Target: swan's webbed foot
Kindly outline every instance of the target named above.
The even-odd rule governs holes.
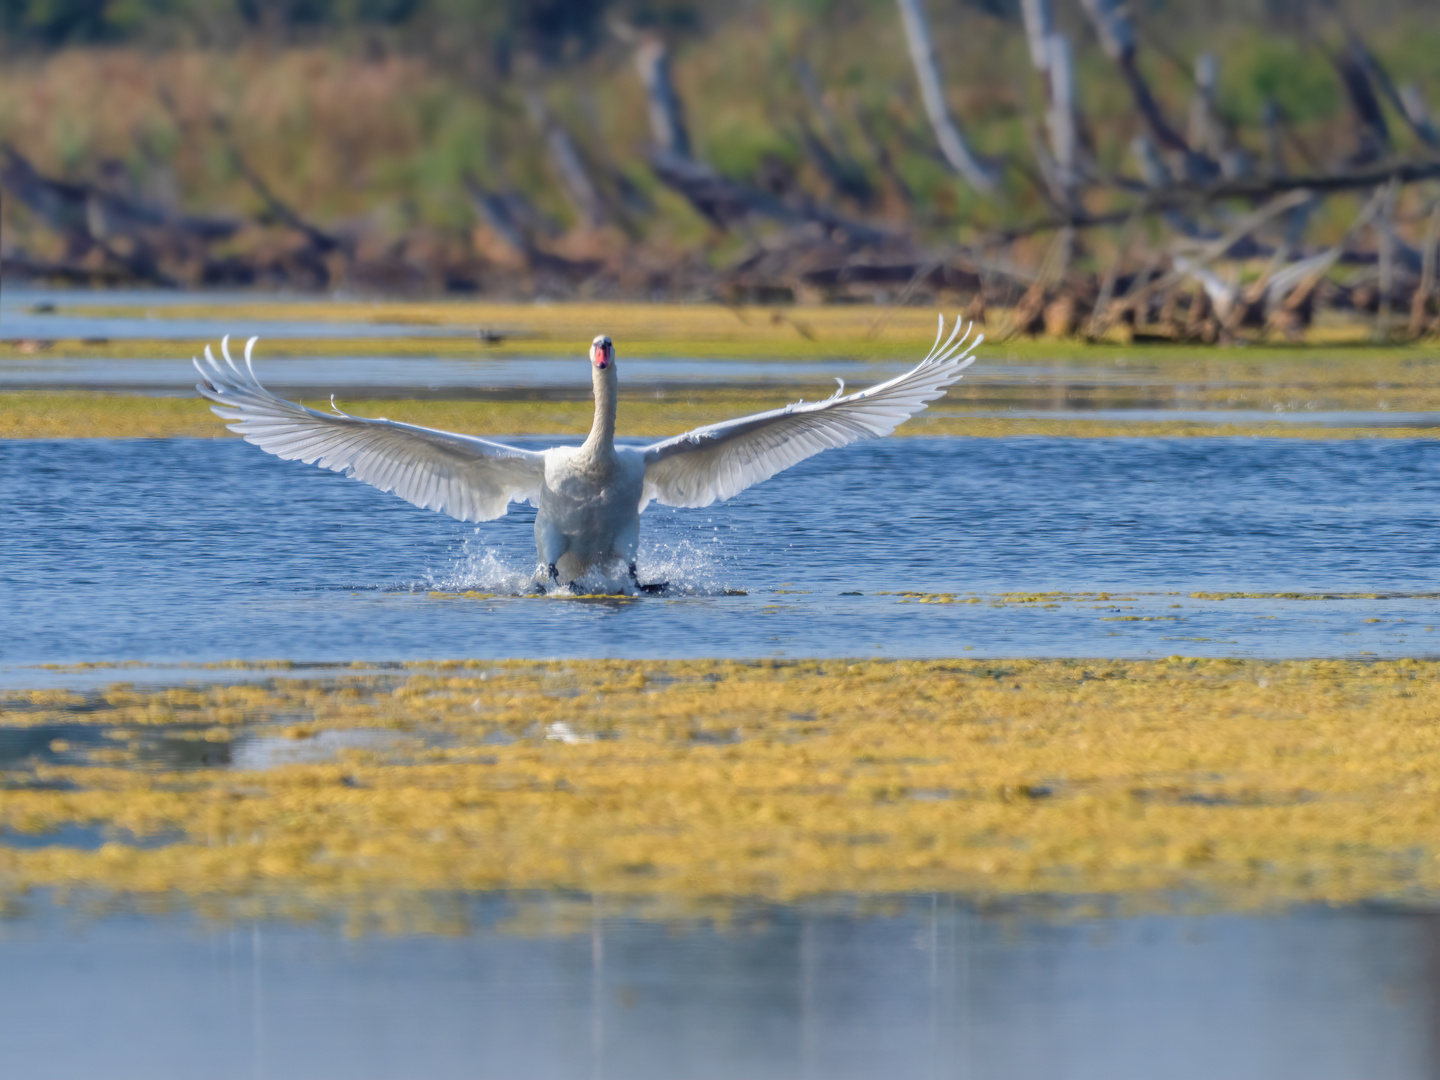
[[[629,575],[639,591],[646,594],[656,595],[664,592],[668,587],[669,582],[640,583],[636,563],[629,563]]]
[[[544,580],[536,579],[533,583],[535,591],[541,595],[546,595],[550,584],[557,586],[559,585],[559,578],[558,567],[553,561],[547,566],[548,577]]]

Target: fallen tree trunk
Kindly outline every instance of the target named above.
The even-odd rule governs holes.
[[[1286,192],[1303,190],[1320,195],[1371,189],[1393,180],[1401,185],[1440,178],[1440,161],[1417,161],[1330,174],[1247,178],[1208,185],[1179,185],[1149,193],[1137,205],[1099,214],[1058,215],[1017,227],[989,233],[978,241],[981,247],[1000,246],[1022,238],[1067,227],[1085,229],[1123,224],[1134,213],[1153,216],[1172,208],[1190,205],[1205,205],[1226,200],[1260,201]]]

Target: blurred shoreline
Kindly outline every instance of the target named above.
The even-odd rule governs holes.
[[[1318,309],[1374,324],[1377,336],[1421,336],[1435,329],[1431,164],[1426,81],[1440,33],[1421,4],[1393,2],[1361,23],[1313,5],[1170,6],[1129,18],[1133,58],[1112,63],[1103,22],[1042,3],[1051,30],[1073,52],[1074,174],[1058,203],[1046,128],[1054,107],[1027,54],[1029,23],[1006,4],[931,11],[928,29],[951,115],[997,180],[988,192],[955,173],[931,127],[894,4],[754,5],[737,14],[708,3],[676,4],[648,23],[622,5],[556,5],[571,21],[547,30],[521,14],[464,17],[423,3],[384,19],[307,24],[274,17],[262,27],[154,14],[125,27],[71,33],[118,42],[78,44],[32,20],[0,36],[0,184],[0,272],[8,281],[532,299],[719,301],[734,304],[964,305],[972,316],[1003,310],[1003,334],[1196,340],[1303,339]],[[1267,187],[1311,174],[1359,179],[1275,212]],[[1365,178],[1405,165],[1408,177],[1377,210]],[[1248,209],[1264,217],[1214,254],[1205,250]],[[670,136],[656,114],[660,76],[674,106]],[[1123,87],[1139,78],[1151,100],[1152,116]],[[1156,216],[1138,240],[1133,215]]]

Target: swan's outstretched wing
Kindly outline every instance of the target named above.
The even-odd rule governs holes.
[[[223,364],[205,347],[205,363],[194,361],[203,379],[196,389],[215,404],[211,409],[249,442],[283,459],[315,463],[395,494],[419,507],[436,510],[466,522],[503,517],[510,501],[537,500],[543,477],[543,454],[476,438],[392,421],[321,412],[281,399],[264,388],[254,374],[250,359],[256,338],[247,341],[243,368],[230,357],[227,337],[221,346]]]
[[[823,450],[843,446],[863,438],[887,435],[937,397],[973,362],[972,352],[983,340],[983,335],[970,342],[958,319],[951,337],[943,344],[943,316],[932,352],[913,370],[865,390],[841,397],[842,389],[826,401],[803,403],[701,428],[643,449],[646,468],[642,506],[654,499],[665,505],[700,508],[730,497]]]

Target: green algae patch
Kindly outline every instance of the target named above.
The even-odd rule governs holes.
[[[570,433],[587,423],[583,344],[602,331],[616,338],[622,365],[627,356],[673,361],[677,375],[661,392],[694,406],[628,400],[621,428],[639,436],[659,435],[795,400],[828,396],[835,386],[827,379],[786,373],[792,364],[821,365],[830,360],[897,365],[918,361],[935,340],[935,312],[908,308],[885,312],[857,306],[796,309],[730,308],[713,305],[270,302],[261,299],[237,304],[162,306],[145,313],[158,320],[175,317],[214,318],[244,337],[247,323],[294,320],[334,324],[330,339],[266,338],[256,358],[261,376],[293,357],[383,357],[401,372],[411,358],[576,363],[577,381],[553,410],[529,400],[494,407],[474,429],[482,434]],[[948,393],[943,403],[900,429],[907,434],[1122,436],[1428,437],[1434,432],[1422,415],[1413,426],[1391,426],[1399,413],[1440,413],[1440,361],[1433,344],[1366,345],[1336,340],[1304,347],[1264,344],[1234,350],[1199,346],[1009,340],[982,344],[975,368]],[[134,433],[144,437],[200,433],[194,415],[122,406],[112,415],[73,393],[0,396],[0,438]],[[205,344],[195,340],[0,341],[0,361],[21,360],[29,367],[52,355],[120,365],[132,359],[190,358]],[[459,426],[474,402],[395,403],[412,422]],[[686,360],[735,362],[732,386],[693,390],[683,387]],[[137,315],[134,306],[62,307],[62,313]],[[355,323],[394,326],[394,335],[347,337]],[[1083,419],[1096,409],[1114,414],[1138,409],[1148,420]],[[1355,413],[1344,428],[1303,418],[1322,413]],[[349,411],[381,415],[392,406],[349,400]],[[1253,415],[1239,423],[1204,413],[1235,411]],[[1064,412],[1057,419],[1004,414]],[[1185,413],[1185,419],[1155,418],[1168,410]],[[1259,419],[1261,415],[1284,415],[1294,423]],[[871,381],[860,374],[848,380],[856,388]],[[50,415],[49,423],[25,416],[26,411]]]
[[[228,433],[208,409],[207,403],[198,398],[157,398],[81,392],[0,392],[0,438],[13,439],[85,438],[93,437],[130,438],[213,437]]]
[[[83,392],[18,391],[0,394],[0,439],[92,438],[217,438],[233,436],[202,399],[113,395]],[[1250,423],[1212,423],[1194,420],[1125,421],[979,415],[942,406],[930,408],[897,429],[896,436],[1123,438],[1255,437],[1316,439],[1399,438],[1435,438],[1433,428],[1383,425],[1383,414],[1376,414],[1376,425],[1333,426],[1273,421]],[[593,421],[593,406],[589,400],[521,399],[444,401],[341,399],[346,412],[492,437],[531,435],[584,436]],[[620,435],[659,438],[733,417],[771,409],[802,397],[813,401],[828,395],[825,386],[775,388],[767,391],[693,388],[672,391],[662,398],[649,395],[620,400]],[[328,403],[300,398],[317,409]]]
[[[917,591],[889,592],[880,591],[873,595],[884,596],[897,596],[899,603],[923,603],[946,604],[955,603],[976,604],[985,602],[995,606],[1013,605],[1025,607],[1057,608],[1066,603],[1098,603],[1135,602],[1136,596],[1114,596],[1106,592],[1085,592],[1075,593],[1061,592],[976,594],[936,593]],[[1151,593],[1146,596],[1160,595]]]
[[[482,350],[499,355],[572,354],[583,358],[585,345],[599,332],[615,338],[621,356],[833,355],[838,347],[853,355],[893,356],[897,348],[923,355],[935,337],[938,313],[943,310],[948,324],[957,311],[924,307],[877,308],[863,305],[762,306],[691,303],[611,303],[603,302],[497,303],[488,301],[318,298],[274,300],[261,297],[147,307],[129,303],[58,304],[57,316],[205,320],[231,327],[233,338],[244,339],[249,324],[335,324],[334,340],[345,340],[357,349],[392,354],[396,348],[431,354]],[[1316,375],[1333,364],[1359,364],[1382,379],[1393,366],[1435,361],[1434,343],[1376,344],[1366,324],[1313,327],[1310,344],[1263,342],[1232,350],[1194,343],[1008,339],[986,345],[991,354],[1008,362],[1146,362],[1203,371],[1288,364]],[[146,355],[128,341],[46,341],[46,346],[96,355]],[[0,354],[34,355],[37,343],[0,342]],[[323,348],[315,338],[283,339],[283,332],[275,337],[298,350]],[[993,309],[994,325],[975,328],[991,335],[1008,321],[1005,309]],[[355,338],[348,328],[360,323],[368,328],[364,337]],[[373,329],[394,327],[393,338]]]
[[[474,890],[555,890],[696,905],[845,894],[883,897],[937,889],[982,897],[1187,895],[1224,908],[1373,899],[1428,903],[1440,898],[1440,662],[1191,660],[1158,661],[448,662],[322,680],[277,673],[255,683],[0,692],[0,725],[33,736],[34,750],[0,770],[0,836],[57,837],[73,826],[120,838],[91,849],[58,843],[0,846],[0,891],[45,888],[233,910],[310,910],[388,926],[422,922],[438,897]]]
[[[883,317],[872,307],[836,306],[799,309],[680,303],[501,303],[450,301],[340,300],[331,299],[270,301],[264,298],[234,302],[159,305],[143,310],[128,304],[58,305],[57,316],[177,318],[213,321],[233,328],[234,339],[247,337],[247,323],[334,323],[334,340],[351,338],[345,324],[396,328],[394,338],[370,332],[352,342],[358,349],[393,349],[395,341],[430,354],[462,349],[505,355],[566,354],[582,359],[592,337],[603,332],[616,340],[621,356],[788,354],[823,353],[837,344],[877,355],[890,353],[896,346],[925,355],[936,335],[937,311],[919,308],[898,308]],[[124,344],[65,342],[62,346],[100,350]],[[955,315],[946,311],[947,326]],[[419,332],[406,337],[407,327]]]
[[[1310,601],[1400,599],[1433,599],[1440,598],[1440,593],[1311,593],[1289,592],[1193,592],[1189,594],[1190,599],[1211,600],[1254,599],[1267,600]]]

